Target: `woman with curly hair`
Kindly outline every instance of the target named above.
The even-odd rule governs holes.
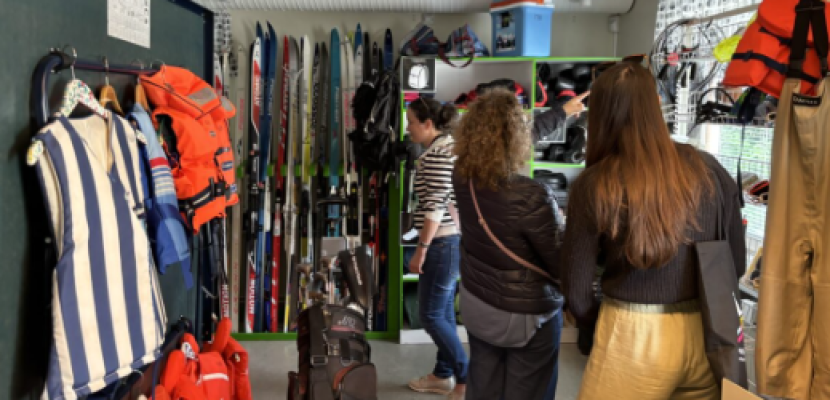
[[[455,153],[457,157],[453,182],[462,230],[460,303],[462,316],[469,336],[470,360],[467,384],[467,399],[554,399],[557,384],[559,341],[563,320],[562,312],[563,298],[557,283],[557,246],[564,222],[551,189],[519,173],[530,157],[532,137],[527,118],[514,93],[504,89],[491,89],[473,102],[454,133],[456,138]],[[585,93],[549,112],[544,118],[561,125],[567,117],[583,110]]]

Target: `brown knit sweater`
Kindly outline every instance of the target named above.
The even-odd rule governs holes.
[[[601,281],[603,296],[627,302],[650,304],[669,304],[698,298],[698,287],[696,271],[696,258],[693,245],[681,245],[675,257],[666,265],[658,269],[642,270],[634,268],[625,260],[621,242],[608,239],[605,235],[598,234],[588,208],[576,206],[591,203],[589,198],[592,188],[582,187],[577,179],[571,189],[565,235],[561,250],[561,266],[562,287],[566,300],[566,306],[581,324],[591,324],[597,319],[599,307],[592,287],[598,263],[603,263],[605,268]],[[738,276],[744,275],[745,267],[745,238],[740,210],[740,193],[734,180],[712,155],[701,152],[707,166],[717,177],[725,198],[724,218]],[[705,197],[698,213],[698,220],[702,231],[689,230],[694,242],[712,240],[717,237],[717,201],[715,196]]]

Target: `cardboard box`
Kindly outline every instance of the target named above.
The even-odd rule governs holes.
[[[739,386],[735,384],[731,381],[724,379],[722,386],[722,400],[761,400],[761,398],[747,391]]]

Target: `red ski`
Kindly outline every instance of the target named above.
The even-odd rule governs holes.
[[[271,332],[278,332],[280,263],[282,251],[282,237],[281,230],[282,202],[284,177],[282,171],[285,155],[286,139],[288,135],[288,111],[290,82],[289,77],[290,48],[288,36],[284,36],[283,63],[281,112],[281,134],[276,153],[275,176],[275,206],[272,249],[271,298],[270,302],[271,312],[271,319],[270,328]]]

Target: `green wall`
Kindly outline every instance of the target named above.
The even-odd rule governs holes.
[[[0,99],[0,261],[0,378],[0,399],[38,399],[46,369],[51,335],[50,297],[51,277],[46,260],[44,207],[33,170],[25,165],[25,153],[33,133],[30,127],[29,107],[32,73],[38,61],[53,47],[73,46],[81,59],[99,60],[106,55],[110,63],[127,64],[139,58],[146,64],[153,60],[161,60],[167,64],[185,67],[204,77],[206,70],[206,41],[212,41],[205,29],[206,25],[212,29],[212,16],[195,9],[189,1],[151,0],[151,48],[147,49],[107,36],[107,0],[0,0],[0,86],[3,95]],[[169,319],[193,314],[193,293],[184,292],[180,273],[175,271],[161,278]],[[50,97],[53,111],[71,74],[68,70],[51,76]],[[127,104],[125,87],[133,84],[134,78],[123,75],[110,75],[110,81]],[[77,71],[76,75],[95,90],[103,84],[104,74]]]

